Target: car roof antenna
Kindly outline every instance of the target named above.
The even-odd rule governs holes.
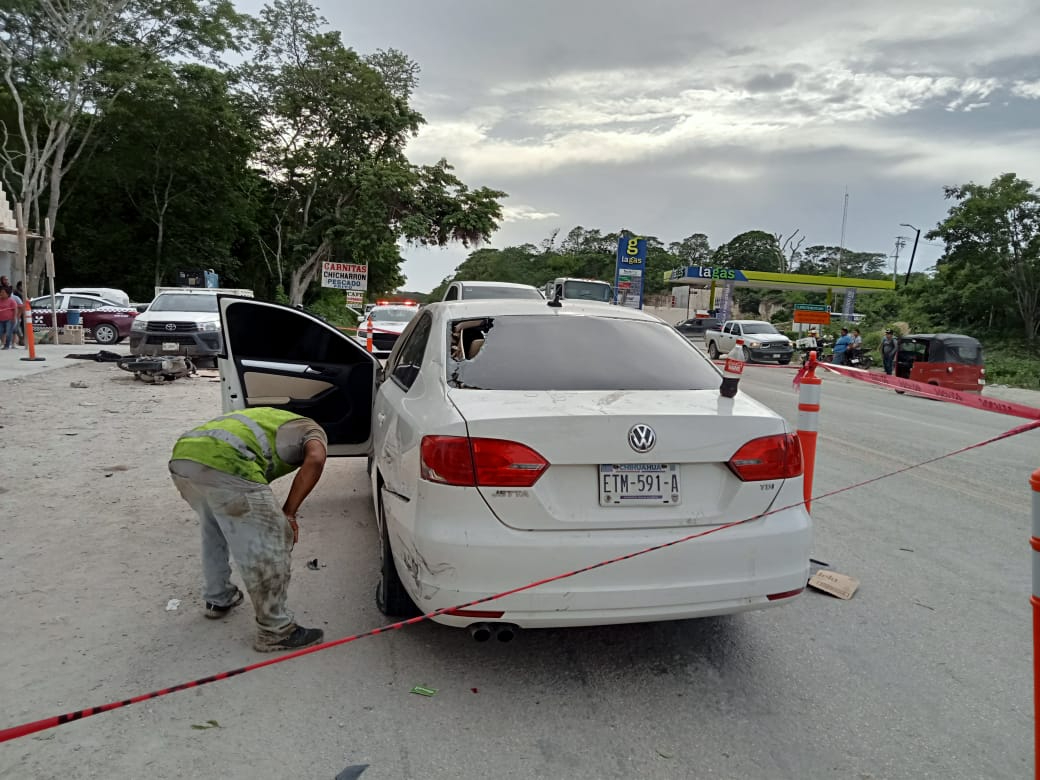
[[[557,287],[556,291],[552,300],[548,301],[547,305],[551,307],[555,307],[557,308],[562,307],[561,297],[562,293],[562,287]]]

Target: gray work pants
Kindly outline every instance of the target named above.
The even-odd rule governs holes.
[[[202,543],[202,560],[206,602],[225,607],[234,599],[237,590],[230,580],[229,552],[233,556],[255,611],[259,643],[275,643],[295,631],[296,625],[286,605],[294,533],[268,485],[257,484],[255,488],[229,488],[201,485],[176,474],[171,474],[175,487],[200,518]]]

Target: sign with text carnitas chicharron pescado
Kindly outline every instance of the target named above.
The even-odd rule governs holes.
[[[322,263],[321,286],[348,291],[367,291],[367,265],[327,261]]]

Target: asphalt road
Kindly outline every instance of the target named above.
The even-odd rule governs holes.
[[[522,632],[511,644],[474,643],[466,632],[426,623],[57,728],[41,741],[26,739],[0,746],[0,777],[334,778],[349,765],[369,764],[361,779],[394,778],[1022,778],[1031,774],[1032,730],[1028,474],[1039,465],[1040,432],[1032,432],[815,503],[816,557],[863,583],[851,602],[812,592],[782,608],[728,618],[620,627]],[[8,674],[58,676],[63,695],[8,695],[2,725],[100,703],[253,662],[248,606],[217,626],[201,618],[193,601],[176,613],[162,613],[162,598],[198,580],[194,533],[184,521],[181,541],[157,547],[141,568],[156,571],[159,585],[139,609],[125,609],[102,647],[70,646],[58,669],[33,656],[36,634],[4,629]],[[826,377],[815,493],[822,493],[980,441],[1017,424],[1015,420]],[[335,462],[305,507],[290,599],[301,623],[323,625],[331,639],[382,624],[373,601],[378,552],[363,462]],[[751,366],[741,389],[795,421],[792,369]],[[171,412],[148,419],[150,435],[160,443],[139,455],[142,468],[162,470],[168,441],[184,428],[183,416]],[[215,403],[215,384],[190,406],[198,415]],[[431,698],[408,693],[415,684],[438,689]],[[161,473],[146,488],[172,491]],[[108,590],[118,591],[121,572],[108,573]],[[313,572],[303,562],[316,556],[322,567]],[[212,718],[221,728],[191,730]]]

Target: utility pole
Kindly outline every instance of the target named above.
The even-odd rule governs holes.
[[[907,227],[915,231],[915,238],[910,260],[905,280],[905,284],[909,283],[910,274],[912,270],[914,260],[920,236],[921,230],[907,223],[901,223],[900,226]]]
[[[896,283],[897,269],[898,262],[900,251],[905,247],[906,241],[905,237],[899,236],[896,237],[895,248],[893,259],[893,263],[892,280],[894,285]]]
[[[846,186],[845,190],[840,242],[837,263],[837,277],[841,276],[843,256],[845,243],[847,219],[849,195],[848,194],[848,189]]]

